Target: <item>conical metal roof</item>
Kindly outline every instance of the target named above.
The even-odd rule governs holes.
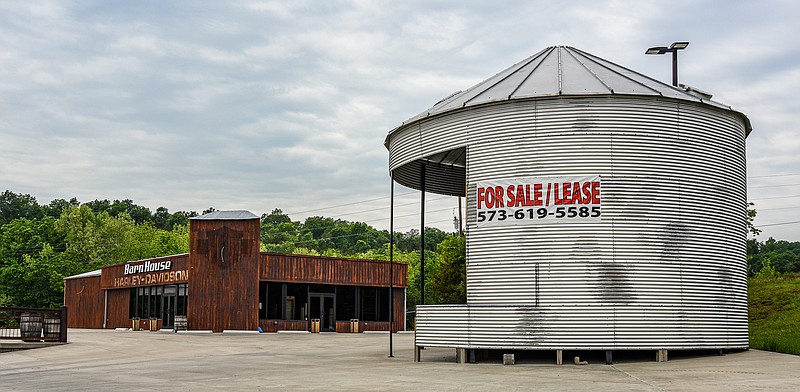
[[[671,98],[703,103],[726,110],[734,111],[731,107],[712,101],[710,95],[701,91],[687,86],[675,87],[651,78],[614,63],[569,46],[553,46],[545,49],[502,71],[490,78],[464,91],[457,92],[443,99],[427,110],[409,119],[396,129],[424,118],[467,107],[507,100],[560,96],[617,95],[651,96]],[[744,118],[748,134],[752,128],[746,116],[738,112]]]

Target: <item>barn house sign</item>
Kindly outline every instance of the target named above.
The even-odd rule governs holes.
[[[184,283],[188,282],[189,269],[187,262],[187,255],[178,255],[167,258],[159,258],[128,263],[103,267],[103,274],[101,280],[101,287],[106,288],[119,288]]]
[[[124,275],[136,274],[146,272],[151,272],[167,270],[171,269],[172,265],[172,261],[168,260],[166,261],[155,262],[147,261],[142,264],[135,265],[129,264],[124,264]]]

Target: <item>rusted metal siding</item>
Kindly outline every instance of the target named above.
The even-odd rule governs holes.
[[[431,156],[445,149],[467,145],[468,305],[479,307],[466,318],[471,327],[467,335],[472,343],[484,346],[513,346],[537,336],[530,348],[671,348],[748,347],[745,241],[746,197],[745,149],[746,127],[739,114],[706,104],[666,98],[610,95],[606,96],[541,98],[490,104],[459,111],[456,128],[447,123],[447,116],[423,120],[395,131],[389,141],[391,170],[410,163],[412,156]],[[602,221],[594,223],[554,223],[531,226],[479,227],[475,226],[475,183],[497,179],[600,174],[602,181]],[[436,328],[452,328],[456,336],[469,326],[459,325],[460,310],[436,315],[437,308],[418,308],[418,341],[447,345],[449,338]],[[429,143],[402,145],[397,137],[414,132]],[[536,309],[529,317],[521,315],[521,309]],[[420,149],[415,154],[404,150]]]
[[[260,221],[256,219],[226,220],[212,220],[194,219],[190,221],[190,252],[188,260],[190,277],[187,313],[188,326],[189,330],[211,330],[218,332],[228,329],[243,330],[255,330],[258,326],[258,281],[260,261],[259,249]]]
[[[372,260],[332,258],[332,257],[296,255],[288,255],[272,253],[260,253],[263,265],[261,271],[261,280],[267,281],[297,283],[308,283],[359,286],[389,287],[389,262]],[[398,288],[406,288],[407,284],[408,267],[406,263],[394,262],[393,285]]]
[[[264,332],[275,332],[284,330],[287,331],[309,331],[309,325],[307,321],[279,320],[267,319],[263,319],[265,320],[260,320],[259,324]]]
[[[87,277],[66,279],[64,281],[64,304],[68,309],[68,328],[103,328],[104,292],[100,287],[100,275]]]
[[[107,317],[106,328],[131,328],[130,311],[130,289],[119,289],[115,290],[107,290],[107,298],[108,302],[107,307]]]

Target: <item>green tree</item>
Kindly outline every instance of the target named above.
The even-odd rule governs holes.
[[[123,236],[120,240],[119,248],[114,258],[121,261],[137,260],[187,253],[189,249],[189,229],[187,225],[179,226],[174,227],[171,231],[163,230],[156,227],[151,222],[147,222],[142,224],[133,226],[131,235]]]
[[[119,262],[127,261],[124,244],[133,240],[135,223],[125,212],[114,218],[106,210],[96,214],[85,204],[77,208],[72,208],[64,212],[55,225],[65,233],[67,244],[66,251],[74,255],[76,259],[90,265],[101,265]]]
[[[781,275],[772,267],[770,259],[767,256],[762,262],[762,268],[755,274],[755,278],[760,279],[773,279]]]
[[[759,242],[754,239],[748,240],[747,245],[747,251],[748,273],[752,278],[768,264],[778,273],[800,273],[800,242],[792,242],[781,240],[776,240],[770,237],[767,241]]]
[[[759,235],[761,232],[761,230],[756,228],[753,223],[755,218],[757,214],[755,208],[747,208],[747,218],[746,223],[748,232],[755,236]],[[749,202],[747,207],[754,207],[754,202]]]
[[[436,295],[441,303],[466,303],[466,241],[465,237],[454,235],[448,237],[437,245],[438,261],[438,267],[431,277],[430,286],[432,290]]]
[[[44,209],[44,213],[48,216],[56,218],[59,218],[64,211],[68,209],[81,206],[80,205],[79,201],[73,197],[68,201],[64,199],[56,199],[52,200],[49,204],[42,207]]]
[[[45,245],[49,245],[57,251],[64,251],[66,246],[64,233],[56,228],[55,224],[56,220],[51,217],[45,217],[41,219],[30,219],[18,218],[4,225],[0,229],[0,267],[13,260],[17,261],[21,261],[25,255],[32,255],[41,252]]]
[[[9,305],[24,307],[56,307],[63,304],[63,278],[83,271],[83,265],[70,258],[70,255],[64,252],[56,252],[49,244],[45,244],[41,251],[32,255],[25,254],[21,260],[16,260],[11,264],[0,269],[0,288]]]
[[[270,247],[270,251],[282,252],[280,250],[286,250],[288,254],[292,252],[298,239],[298,229],[300,224],[291,220],[289,216],[285,214],[279,209],[275,209],[269,214],[263,214],[261,218],[261,239],[262,243]]]
[[[17,218],[34,219],[41,218],[45,213],[34,197],[28,194],[19,194],[6,190],[0,196],[0,225],[6,224]]]

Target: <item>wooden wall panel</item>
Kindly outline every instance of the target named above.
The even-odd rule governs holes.
[[[360,321],[359,326],[360,332],[371,331],[388,331],[389,326],[389,322],[369,321]]]
[[[243,220],[212,220],[194,219],[190,220],[190,235],[188,317],[188,328],[194,330],[211,330],[218,332],[228,329],[241,330],[255,330],[259,324],[258,317],[258,290],[260,271],[260,220],[256,218]]]
[[[259,326],[261,327],[264,332],[276,332],[280,330],[293,331],[308,331],[308,323],[305,321],[274,320],[273,320],[268,319],[264,320],[260,320]]]
[[[401,331],[405,330],[405,311],[406,289],[398,289],[393,291],[394,300],[393,307],[393,323],[392,327],[393,332]]]
[[[107,317],[106,328],[131,328],[131,323],[129,318],[130,296],[130,289],[118,289],[116,290],[106,290],[108,299],[107,310]]]
[[[64,305],[68,307],[68,328],[102,328],[103,324],[104,294],[100,287],[100,276],[66,279],[64,290]]]
[[[261,252],[262,266],[261,280],[297,283],[309,283],[362,286],[389,287],[389,261],[335,258],[319,256],[287,255]],[[406,263],[395,262],[393,284],[397,287],[403,288],[407,287],[408,267]]]

